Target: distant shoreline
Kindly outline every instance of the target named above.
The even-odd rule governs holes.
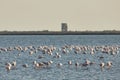
[[[1,30],[0,35],[120,35],[120,31],[70,31],[66,32],[56,31],[2,31]]]

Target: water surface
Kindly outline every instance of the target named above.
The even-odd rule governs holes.
[[[88,55],[79,54],[75,54],[72,51],[65,55],[61,53],[61,58],[57,59],[52,57],[52,56],[45,55],[45,58],[41,59],[38,59],[38,56],[43,53],[39,52],[35,53],[37,54],[29,55],[29,51],[24,52],[20,52],[15,50],[13,51],[5,52],[1,52],[0,55],[0,80],[119,80],[120,78],[120,53],[116,54],[115,56],[111,55],[104,55],[105,59],[103,60],[104,62],[108,61],[112,61],[113,63],[113,64],[112,68],[108,70],[106,69],[105,68],[102,72],[99,66],[100,65],[89,66],[86,68],[80,67],[76,70],[75,66],[68,67],[67,62],[68,60],[72,60],[72,62],[76,62],[77,61],[80,63],[84,62],[84,59],[88,59],[99,63],[100,62],[97,57],[98,56],[102,54],[103,53],[97,53],[94,55],[86,54]],[[45,45],[49,46],[52,45],[58,48],[60,48],[65,45],[73,45],[92,46],[100,46],[104,45],[113,46],[117,45],[120,46],[120,35],[0,35],[0,48],[5,48],[9,47],[22,46],[22,47],[29,46],[34,46],[36,47]],[[50,68],[46,69],[41,69],[35,70],[32,64],[32,63],[34,60],[39,61],[44,61],[53,60],[54,63],[52,64]],[[14,61],[12,60],[16,60],[17,64],[16,69],[9,72],[6,71],[5,67],[5,63],[9,61]],[[60,68],[56,67],[56,63],[60,63],[59,62],[63,63],[63,66]],[[23,69],[22,64],[26,64],[24,63],[29,64],[29,67],[28,68],[24,68]],[[21,56],[18,56],[19,53],[21,53]],[[52,53],[55,54],[55,53],[56,52]]]

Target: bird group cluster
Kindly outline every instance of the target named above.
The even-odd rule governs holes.
[[[105,45],[99,46],[93,46],[77,45],[65,45],[58,47],[53,46],[55,45],[48,45],[50,46],[45,45],[43,46],[23,46],[25,47],[20,46],[10,47],[4,48],[0,48],[0,53],[4,52],[8,52],[15,51],[13,50],[19,51],[18,56],[21,56],[21,54],[26,53],[27,53],[27,50],[30,57],[31,56],[35,54],[39,54],[39,57],[38,55],[37,59],[41,59],[47,57],[52,56],[52,59],[48,61],[40,61],[40,62],[35,60],[31,62],[34,62],[32,63],[31,63],[35,69],[39,69],[46,68],[50,67],[53,63],[54,64],[58,67],[61,67],[65,65],[61,62],[57,63],[54,63],[56,59],[53,58],[57,58],[58,61],[60,57],[61,59],[64,55],[69,54],[67,55],[74,54],[76,57],[78,53],[79,54],[84,55],[90,54],[88,55],[93,55],[98,54],[98,52],[103,54],[103,56],[100,56],[97,58],[102,59],[104,58],[104,54],[113,55],[113,56],[119,53],[119,49],[120,47],[116,45],[112,46]],[[85,67],[93,65],[100,65],[98,66],[102,69],[104,69],[104,67],[107,67],[109,69],[111,68],[113,63],[112,62],[112,61],[103,62],[102,60],[98,63],[88,60],[90,59],[85,59],[85,61],[84,62],[80,64],[80,63],[76,61],[77,62],[72,62],[72,60],[67,60],[66,63],[68,66],[75,66],[77,68],[80,66]],[[9,61],[5,63],[5,69],[8,71],[15,69],[17,66],[15,65],[20,64],[15,60],[11,62],[9,62]],[[29,67],[29,64],[25,63],[25,65],[23,62],[22,67],[26,68]]]

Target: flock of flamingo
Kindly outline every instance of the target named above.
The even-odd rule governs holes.
[[[39,57],[38,55],[37,59],[41,59],[47,57],[52,56],[52,58],[56,58],[58,60],[64,56],[62,55],[67,55],[65,54],[71,55],[71,51],[73,52],[74,56],[78,56],[75,54],[87,55],[85,54],[93,55],[98,54],[97,52],[99,51],[103,56],[100,56],[97,58],[102,59],[104,58],[104,55],[104,54],[113,55],[113,56],[119,53],[119,49],[120,47],[116,45],[114,46],[102,45],[104,46],[91,46],[75,45],[66,45],[58,47],[53,46],[53,45],[48,46],[44,45],[46,46],[37,46],[39,47],[31,46],[26,46],[24,47],[20,46],[10,47],[4,48],[0,48],[0,49],[1,54],[3,52],[8,52],[16,50],[17,51],[21,52],[20,54],[19,52],[18,56],[21,56],[22,52],[29,54],[27,55],[31,56],[35,54],[39,54]],[[74,66],[76,68],[81,67],[85,67],[94,65],[98,65],[102,71],[105,67],[106,68],[110,69],[112,66],[113,62],[111,61],[103,62],[102,60],[98,62],[94,62],[89,60],[90,59],[85,59],[84,63],[79,63],[79,61],[73,62],[72,61],[72,60],[65,61],[67,62],[65,63],[69,66]],[[31,61],[34,63],[30,63],[33,65],[34,69],[40,69],[44,68],[49,67],[53,64],[54,64],[58,67],[61,67],[65,65],[61,62],[57,63],[53,63],[56,62],[52,60],[46,61],[40,61],[40,62],[36,60],[33,60],[35,61]],[[17,67],[17,64],[20,64],[15,60],[11,61],[9,61],[5,63],[5,70],[7,71],[11,71]],[[26,63],[25,65],[24,62],[21,66],[21,67],[28,68],[29,66],[30,65]],[[28,51],[29,53],[25,52]]]

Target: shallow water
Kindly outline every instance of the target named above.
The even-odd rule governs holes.
[[[66,54],[62,54],[63,53],[59,52],[61,55],[61,58],[57,59],[58,58],[53,58],[53,56],[48,56],[50,55],[44,54],[45,58],[39,59],[38,58],[39,55],[43,55],[42,53],[38,51],[38,52],[32,55],[29,55],[29,51],[23,52],[15,50],[14,51],[2,52],[0,54],[0,80],[119,80],[120,78],[120,53],[116,54],[115,56],[111,55],[105,54],[104,55],[105,58],[101,61],[107,62],[105,61],[112,61],[113,63],[112,67],[109,70],[105,68],[102,72],[98,64],[90,66],[84,67],[79,67],[76,69],[74,65],[70,66],[67,65],[67,61],[71,60],[74,64],[76,62],[83,63],[86,58],[97,63],[101,62],[100,61],[97,56],[100,56],[102,53],[99,52],[93,55],[87,54],[76,54],[72,51],[70,51]],[[32,45],[36,47],[45,45],[49,46],[52,45],[58,48],[59,48],[65,45],[65,44],[69,45],[73,45],[92,46],[99,46],[106,45],[113,46],[117,45],[120,46],[120,35],[1,35],[0,38],[0,48],[5,48],[10,47],[21,46],[23,47]],[[37,69],[37,70],[33,67],[32,63],[34,60],[39,61],[47,61],[52,60],[53,62],[53,63],[49,68]],[[9,61],[10,62],[14,60],[16,60],[17,64],[16,69],[12,70],[9,72],[6,71],[5,67],[5,63]],[[64,65],[63,66],[59,68],[55,65],[60,62]],[[22,65],[26,63],[30,66],[27,68],[23,68]],[[53,54],[54,55],[56,51],[54,51]],[[19,57],[18,54],[21,53],[21,54]]]

